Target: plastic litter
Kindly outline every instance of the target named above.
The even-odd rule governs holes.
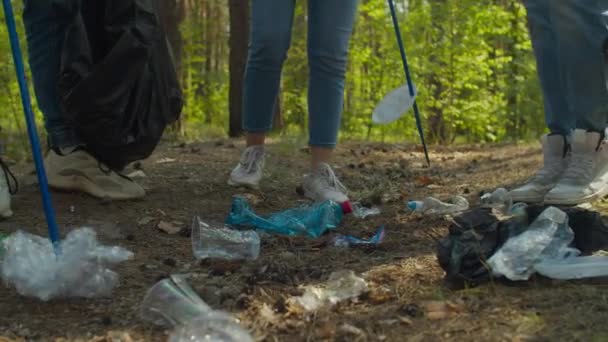
[[[502,214],[510,214],[513,205],[513,201],[509,191],[503,188],[499,188],[493,192],[484,194],[480,199],[480,203],[482,207],[486,208],[490,208],[498,210]]]
[[[306,287],[304,294],[300,297],[294,297],[289,300],[307,311],[314,311],[326,305],[334,305],[339,302],[350,299],[355,298],[368,291],[368,283],[362,278],[357,276],[353,271],[346,270],[332,273],[324,287],[312,286]]]
[[[373,123],[388,124],[400,118],[413,107],[417,95],[417,91],[414,86],[414,96],[410,95],[408,84],[406,84],[390,92],[376,107],[372,116]]]
[[[182,276],[173,275],[169,279],[165,279],[159,282],[148,291],[139,309],[139,316],[144,320],[160,326],[175,328],[169,338],[169,342],[201,342],[205,341],[222,342],[248,342],[253,341],[252,337],[244,328],[240,326],[239,322],[228,314],[220,311],[215,311],[204,302],[194,291]]]
[[[376,246],[380,244],[384,241],[385,235],[385,227],[380,227],[374,236],[369,239],[361,239],[353,236],[339,235],[334,238],[334,246],[338,247],[347,248],[353,246]]]
[[[365,206],[358,202],[354,202],[356,203],[352,203],[352,212],[353,216],[358,217],[356,218],[364,219],[370,216],[373,216],[381,214],[381,212],[379,208],[375,207],[369,208]]]
[[[342,222],[344,215],[352,212],[352,208],[349,202],[341,204],[330,201],[323,202],[291,209],[278,213],[272,215],[266,218],[256,215],[251,209],[247,201],[242,197],[238,196],[233,199],[231,212],[226,220],[226,224],[233,226],[242,226],[254,228],[277,234],[282,234],[291,236],[296,235],[307,235],[315,238],[323,235],[326,231],[336,229]]]
[[[109,268],[111,264],[116,264],[132,258],[134,254],[124,248],[101,246],[97,240],[96,234],[91,228],[82,228],[69,233],[60,245],[61,254],[56,256],[52,245],[48,239],[19,231],[2,240],[5,252],[2,261],[2,278],[6,283],[14,286],[21,295],[47,301],[54,298],[67,297],[80,297],[89,298],[109,296],[119,282],[119,276]]]
[[[583,257],[575,257],[558,260],[550,259],[544,260],[534,266],[534,269],[540,274],[546,277],[554,279],[567,280],[601,277],[608,277],[608,256],[587,256]]]
[[[200,259],[213,258],[231,260],[254,260],[258,258],[260,251],[260,236],[254,231],[241,231],[224,227],[214,228],[202,221],[199,217],[195,217],[193,221],[191,234],[193,251],[195,258]]]
[[[508,240],[487,262],[495,276],[504,276],[511,280],[528,280],[533,273],[535,264],[548,259],[562,259],[566,257],[580,254],[578,250],[569,247],[574,239],[574,233],[568,224],[568,215],[556,207],[549,207],[532,223],[526,231]]]
[[[429,197],[421,201],[412,201],[408,202],[408,207],[411,211],[415,213],[419,213],[435,215],[446,215],[459,213],[465,211],[469,208],[469,204],[466,198],[460,196],[456,196],[451,199],[448,203],[441,201],[433,197]]]

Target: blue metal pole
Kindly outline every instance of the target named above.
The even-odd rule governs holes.
[[[55,247],[55,251],[59,253],[59,230],[56,221],[56,217],[52,202],[44,166],[40,143],[38,136],[27,83],[23,60],[22,52],[20,46],[11,0],[2,0],[6,22],[8,30],[20,92],[27,125],[27,129],[30,141],[38,178],[45,213],[48,227],[49,238]],[[36,0],[39,1],[48,1],[46,0]]]
[[[388,0],[389,5],[396,36],[400,51],[404,69],[408,85],[410,96],[414,97],[415,93],[412,79],[402,38],[397,17],[395,8],[393,0]],[[414,102],[414,113],[416,121],[418,132],[420,136],[424,151],[427,164],[430,166],[430,159],[428,153],[428,149],[425,141],[424,132],[418,107],[416,102]]]

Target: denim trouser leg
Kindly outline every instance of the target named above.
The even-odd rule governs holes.
[[[74,130],[69,127],[65,121],[59,102],[57,90],[57,85],[60,69],[62,43],[64,38],[66,29],[71,20],[69,12],[53,10],[54,6],[60,5],[61,0],[25,0],[25,7],[23,17],[27,35],[27,42],[29,57],[29,61],[34,83],[34,88],[38,104],[44,116],[46,130],[48,134],[51,147],[58,148],[79,145],[81,142]]]
[[[309,22],[308,45],[310,72],[309,109],[310,115],[310,145],[321,146],[333,147],[336,143],[343,103],[344,77],[346,68],[348,47],[353,27],[358,0],[309,0]],[[279,88],[282,67],[291,41],[291,31],[296,0],[252,0],[251,29],[251,39],[245,78],[244,103],[244,128],[249,133],[265,133],[271,129],[273,111]]]
[[[589,1],[585,0],[526,0],[531,36],[537,60],[539,75],[544,96],[546,121],[551,132],[568,135],[573,128],[578,128],[601,132],[605,130],[608,117],[608,91],[606,83],[606,58],[603,51],[604,42],[608,39],[608,17],[604,14],[608,9],[608,0]]]

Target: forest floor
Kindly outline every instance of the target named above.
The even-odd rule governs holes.
[[[328,244],[326,239],[264,237],[260,257],[255,261],[238,264],[214,262],[195,263],[188,234],[167,234],[156,228],[162,220],[187,231],[196,212],[209,222],[222,222],[228,213],[233,195],[246,194],[257,212],[272,213],[304,203],[296,190],[307,165],[308,151],[292,144],[273,144],[269,148],[265,180],[259,193],[230,188],[225,182],[229,172],[238,160],[242,145],[229,141],[186,144],[163,144],[154,156],[140,165],[147,176],[141,180],[149,195],[142,201],[116,202],[100,201],[81,194],[53,193],[59,222],[64,233],[75,227],[94,227],[103,243],[124,246],[135,253],[134,259],[117,267],[122,282],[111,298],[90,300],[74,299],[44,302],[19,296],[14,288],[0,286],[0,341],[166,341],[169,332],[139,320],[137,309],[147,290],[159,280],[173,274],[190,274],[189,283],[212,308],[231,311],[260,341],[608,341],[608,291],[606,283],[570,282],[537,280],[515,284],[492,283],[464,290],[451,290],[444,286],[442,269],[437,264],[433,236],[445,236],[449,223],[442,219],[409,215],[403,201],[432,195],[444,198],[461,193],[475,204],[480,192],[503,186],[512,186],[526,179],[542,162],[539,145],[436,147],[431,148],[432,168],[425,167],[421,151],[413,145],[350,143],[340,146],[335,163],[336,171],[351,190],[351,198],[379,205],[383,214],[363,220],[348,218],[341,228],[342,232],[362,237],[371,236],[380,225],[386,226],[386,240],[380,247],[369,249],[338,249]],[[302,294],[301,286],[324,283],[333,271],[352,270],[366,279],[371,291],[359,298],[307,314],[292,309],[286,302],[288,298]],[[20,229],[45,235],[45,224],[37,186],[25,184],[13,201],[15,217],[0,223],[0,232],[8,233]],[[443,301],[457,308],[446,319],[425,314],[426,301]],[[31,169],[31,165],[14,165],[22,179]]]

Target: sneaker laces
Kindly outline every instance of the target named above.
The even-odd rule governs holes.
[[[253,148],[247,150],[243,156],[240,162],[241,166],[245,169],[248,174],[250,174],[257,171],[259,166],[259,161],[263,153],[260,149]]]
[[[7,164],[0,157],[0,166],[4,172],[4,175],[8,186],[9,192],[11,195],[15,195],[18,191],[19,186],[18,182],[16,178],[9,168]]]
[[[333,170],[330,166],[326,164],[322,164],[319,168],[317,174],[320,180],[322,180],[321,184],[324,188],[328,188],[332,190],[336,190],[343,193],[347,193],[347,188],[338,178]]]
[[[562,177],[562,181],[568,181],[578,183],[582,181],[588,181],[591,179],[595,165],[595,155],[591,153],[587,153],[583,154],[576,154],[572,155],[572,159],[568,167],[565,171]]]

